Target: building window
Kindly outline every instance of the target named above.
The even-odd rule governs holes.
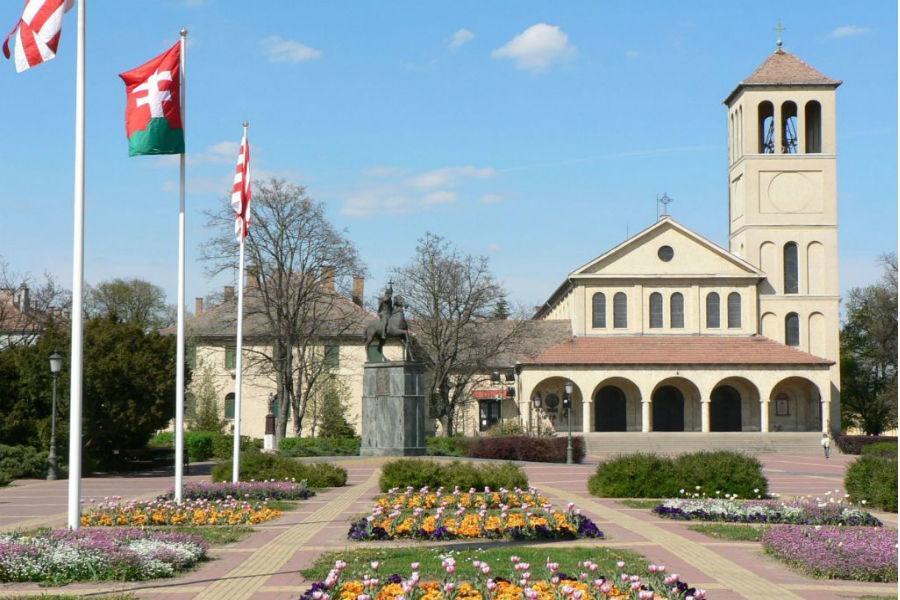
[[[788,242],[783,249],[784,294],[795,294],[799,292],[798,279],[799,281],[798,273],[799,269],[798,262],[798,245],[794,242]]]
[[[613,303],[614,315],[614,328],[627,328],[627,298],[626,294],[622,292],[619,292],[614,295]]]
[[[501,415],[501,402],[498,400],[483,400],[479,402],[479,413],[480,419],[479,426],[479,430],[483,432],[486,431],[500,421]]]
[[[324,363],[326,368],[331,370],[338,369],[340,365],[340,347],[336,345],[327,345],[324,350]]]
[[[649,297],[650,319],[649,324],[650,328],[663,328],[663,299],[661,294],[657,292],[653,292]]]
[[[729,328],[741,328],[741,295],[737,292],[731,292],[727,298],[727,324]]]
[[[226,419],[233,419],[235,415],[235,393],[230,393],[225,396],[224,409],[224,415]]]
[[[821,106],[818,101],[812,100],[805,104],[805,153],[822,153],[821,134]]]
[[[684,296],[680,293],[676,292],[671,295],[670,300],[670,328],[684,328]]]
[[[799,317],[797,313],[788,313],[785,319],[785,344],[789,346],[800,346],[800,328]]]
[[[719,294],[715,292],[710,292],[706,298],[706,328],[720,328],[720,299]]]
[[[225,347],[225,369],[231,370],[236,368],[236,347]]]
[[[606,301],[605,294],[599,292],[592,295],[592,328],[606,328]]]
[[[792,101],[787,101],[782,104],[781,111],[781,115],[782,123],[781,127],[782,137],[781,142],[782,144],[781,153],[788,154],[796,154],[798,150],[797,119],[797,105]]]
[[[774,154],[774,105],[769,101],[762,101],[758,107],[758,154]]]
[[[674,255],[674,251],[671,246],[665,245],[658,248],[658,258],[663,261],[667,262],[671,261]]]
[[[775,399],[775,414],[780,417],[785,416],[790,416],[790,400],[787,394],[779,393]]]

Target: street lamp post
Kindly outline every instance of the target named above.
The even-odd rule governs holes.
[[[571,413],[572,397],[574,386],[570,380],[567,380],[564,387],[565,391],[564,398],[564,405],[567,410],[567,420],[568,428],[566,454],[566,461],[569,465],[573,464],[572,428],[571,423]]]
[[[53,379],[52,390],[52,406],[51,427],[50,446],[48,456],[48,467],[47,480],[56,480],[58,477],[58,467],[56,451],[56,429],[57,387],[58,379],[62,366],[63,357],[55,350],[49,358],[51,374]]]
[[[543,400],[541,395],[538,391],[532,396],[532,404],[534,411],[534,421],[538,421],[540,419],[540,415],[538,411],[543,406]],[[539,423],[535,423],[535,428],[538,432],[540,430]],[[532,419],[529,419],[529,424],[532,425]]]

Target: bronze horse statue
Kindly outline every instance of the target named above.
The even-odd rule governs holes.
[[[388,301],[386,309],[381,316],[386,318],[386,324],[382,318],[370,321],[367,325],[365,332],[365,347],[367,348],[377,339],[379,353],[383,358],[383,346],[390,339],[400,339],[404,346],[404,360],[413,360],[411,348],[411,340],[413,335],[410,331],[403,311],[405,304],[402,296],[398,296],[392,301]],[[390,315],[386,314],[389,309]]]

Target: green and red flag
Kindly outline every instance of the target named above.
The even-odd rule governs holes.
[[[129,156],[143,155],[180,154],[184,152],[184,135],[180,101],[181,97],[180,64],[181,52],[180,41],[165,52],[133,70],[120,74],[126,86],[126,130],[129,143]]]

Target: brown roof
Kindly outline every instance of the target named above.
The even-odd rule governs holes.
[[[783,50],[776,50],[749,76],[742,81],[728,97],[725,101],[726,105],[740,89],[746,86],[801,85],[826,86],[839,86],[841,81],[828,77],[796,56]]]
[[[758,335],[743,337],[713,336],[626,336],[576,337],[547,349],[526,364],[543,365],[600,365],[604,364],[677,365],[832,365],[832,362]]]

